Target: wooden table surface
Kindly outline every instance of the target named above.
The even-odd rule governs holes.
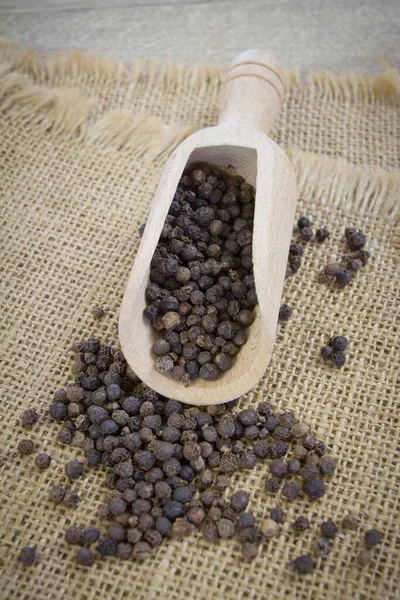
[[[203,62],[226,63],[237,53],[246,48],[265,47],[276,53],[285,65],[298,67],[304,72],[312,70],[329,70],[336,72],[352,70],[365,73],[374,73],[380,70],[379,56],[398,68],[400,64],[399,26],[400,22],[400,1],[394,0],[141,0],[0,0],[0,33],[7,38],[15,38],[22,46],[33,46],[52,51],[78,48],[98,54],[107,54],[113,58],[131,62],[137,57],[146,56],[189,62]]]

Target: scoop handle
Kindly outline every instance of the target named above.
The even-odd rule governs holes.
[[[268,135],[281,106],[284,95],[284,87],[281,68],[276,58],[264,50],[248,50],[238,55],[232,62],[223,80],[220,93],[219,104],[220,115],[219,124],[241,125],[254,128]]]

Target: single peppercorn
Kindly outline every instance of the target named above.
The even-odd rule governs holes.
[[[301,489],[298,483],[294,481],[290,481],[285,483],[282,489],[282,494],[287,500],[292,501],[297,498],[300,493]]]
[[[300,516],[294,521],[293,525],[293,529],[300,532],[306,530],[310,528],[310,522],[308,518],[304,516]]]
[[[297,223],[297,225],[300,230],[306,227],[310,227],[311,225],[311,224],[310,220],[306,217],[300,217],[300,218]]]
[[[273,509],[272,509],[270,514],[270,518],[276,522],[276,523],[281,524],[285,521],[285,515],[284,511],[280,508],[275,508]]]
[[[22,426],[27,427],[31,426],[36,424],[39,418],[39,416],[35,409],[28,409],[23,413],[22,418]]]
[[[95,558],[93,552],[88,548],[81,548],[77,551],[76,556],[76,560],[77,564],[81,566],[90,567],[94,564],[95,560]]]
[[[317,539],[314,545],[316,555],[319,556],[324,557],[328,555],[332,550],[333,546],[333,540],[334,539],[322,536],[321,537]]]
[[[292,313],[293,312],[291,307],[290,306],[286,304],[282,304],[279,310],[279,320],[282,321],[286,321],[291,317]]]
[[[270,493],[276,494],[279,491],[280,487],[280,483],[278,478],[274,477],[273,477],[269,479],[268,479],[265,484],[265,489]]]
[[[74,525],[72,525],[66,529],[65,534],[64,536],[67,543],[70,544],[80,544],[83,539],[83,532],[81,528]]]
[[[326,494],[326,487],[323,481],[319,479],[312,479],[305,482],[304,487],[305,492],[306,492],[310,499],[315,500],[319,499]]]
[[[358,231],[353,231],[347,238],[347,243],[350,249],[350,250],[355,251],[360,250],[366,243],[366,238],[364,234],[362,232]]]
[[[277,522],[271,518],[268,518],[262,521],[260,529],[261,533],[264,537],[271,538],[279,534],[279,526]]]
[[[331,520],[330,520],[323,522],[320,527],[322,535],[327,538],[331,538],[335,537],[338,532],[338,528],[335,522]]]
[[[34,547],[30,546],[26,546],[21,549],[18,559],[21,562],[26,566],[30,566],[35,563],[36,557],[36,550]]]
[[[32,454],[34,450],[34,444],[32,440],[26,439],[19,441],[18,447],[18,451],[21,456],[24,456]]]
[[[364,536],[364,540],[367,547],[373,547],[381,543],[382,539],[382,537],[381,533],[374,529],[371,529],[366,532]]]
[[[77,460],[70,460],[65,466],[65,471],[69,479],[75,479],[80,478],[83,474],[84,470],[82,462]]]
[[[234,493],[231,498],[231,506],[236,512],[240,512],[244,510],[247,506],[249,502],[249,495],[244,491],[241,490]]]
[[[333,351],[332,355],[331,356],[332,363],[336,366],[340,368],[345,365],[346,359],[346,355],[341,351]]]
[[[313,230],[309,227],[302,227],[300,231],[300,235],[303,240],[308,242],[312,238],[314,234]]]
[[[293,567],[301,574],[308,574],[312,573],[314,566],[314,562],[310,556],[308,555],[301,555],[295,559],[293,563]]]
[[[330,237],[330,235],[329,231],[325,228],[324,227],[322,228],[317,229],[316,234],[317,241],[321,243]]]
[[[372,558],[371,554],[368,550],[364,549],[362,550],[361,550],[357,556],[357,562],[359,566],[363,567],[369,564]]]
[[[48,454],[44,453],[39,453],[35,458],[35,464],[39,469],[43,470],[49,468],[49,467],[51,463],[51,458]]]
[[[344,269],[340,269],[336,274],[335,279],[339,287],[345,287],[349,284],[351,283],[353,277],[352,273],[348,270]]]

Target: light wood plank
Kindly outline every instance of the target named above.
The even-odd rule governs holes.
[[[165,0],[174,4],[133,6],[132,2],[138,2],[143,0],[130,0],[130,6],[104,9],[71,10],[67,12],[47,10],[31,13],[1,13],[2,34],[16,39],[25,46],[33,46],[52,51],[79,48],[92,53],[103,54],[131,63],[136,57],[145,56],[189,62],[208,62],[226,63],[242,49],[254,47],[267,47],[279,57],[283,64],[298,67],[304,71],[315,70],[378,72],[381,68],[377,57],[383,56],[395,66],[400,66],[399,24],[400,20],[400,3],[396,0],[349,0],[321,1],[307,0],[296,2],[269,0],[240,0],[234,3],[218,1],[212,3],[178,4],[181,0]],[[64,5],[77,5],[78,0],[51,0]],[[14,3],[6,0],[7,7]],[[13,0],[21,5],[23,0]]]

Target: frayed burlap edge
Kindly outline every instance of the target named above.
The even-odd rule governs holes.
[[[63,53],[42,55],[35,49],[19,50],[15,42],[3,39],[0,43],[0,57],[5,61],[9,61],[15,70],[34,76],[42,81],[52,82],[61,77],[77,77],[98,78],[129,79],[130,83],[161,84],[172,88],[177,92],[190,86],[199,88],[212,84],[219,86],[226,70],[216,65],[206,64],[197,64],[190,66],[179,63],[143,58],[136,60],[133,66],[129,67],[120,61],[114,61],[107,57],[98,57],[76,50],[68,54]],[[293,88],[300,88],[307,92],[329,99],[338,99],[349,101],[397,101],[400,94],[400,81],[398,72],[385,61],[381,61],[384,69],[378,76],[369,76],[353,73],[345,73],[337,76],[330,73],[311,73],[302,81],[297,70],[284,70],[285,89],[290,92]]]

